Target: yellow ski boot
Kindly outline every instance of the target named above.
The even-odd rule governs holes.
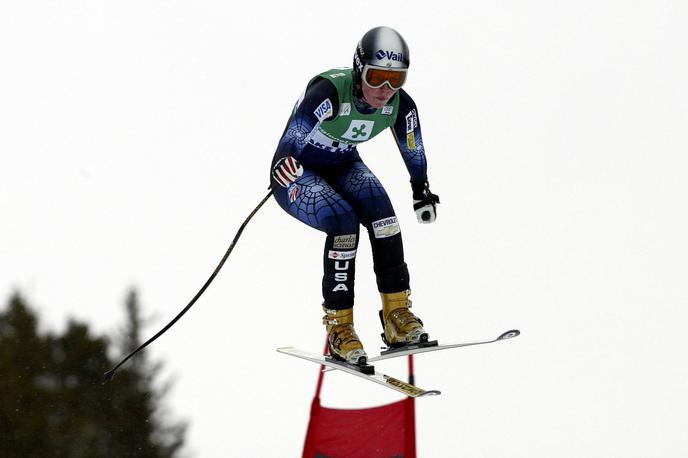
[[[411,301],[409,300],[410,290],[406,290],[398,293],[381,293],[383,308],[380,312],[380,317],[384,331],[381,335],[384,343],[389,347],[400,347],[410,344],[423,343],[428,341],[429,334],[424,330],[422,321],[409,310],[411,306]]]
[[[323,306],[325,314],[323,318],[323,324],[325,324],[328,335],[328,343],[331,356],[338,359],[354,365],[365,365],[367,362],[367,355],[363,348],[363,346],[354,329],[353,324],[353,308],[341,310],[333,310]]]

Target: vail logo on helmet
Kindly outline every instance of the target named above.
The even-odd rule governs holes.
[[[386,51],[381,49],[379,50],[378,50],[375,56],[379,60],[386,58],[393,61],[397,61],[402,62],[403,60],[403,53],[396,53],[393,51]]]
[[[361,72],[363,71],[364,65],[362,61],[361,62],[361,57],[364,53],[361,42],[360,44],[360,41],[357,47],[357,50],[354,55],[354,62],[356,66],[358,71]]]

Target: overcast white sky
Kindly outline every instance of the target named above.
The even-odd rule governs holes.
[[[688,320],[688,220],[686,213],[688,157],[688,3],[679,1],[564,1],[420,2],[320,2],[116,1],[3,1],[0,12],[0,302],[18,288],[39,311],[45,328],[60,328],[69,316],[90,322],[98,331],[112,333],[122,322],[126,289],[138,286],[152,335],[187,303],[214,269],[242,221],[266,192],[269,161],[293,104],[311,76],[330,67],[350,65],[355,43],[371,26],[388,25],[402,32],[410,46],[412,64],[407,89],[418,104],[432,188],[443,199],[435,225],[417,225],[411,206],[408,176],[390,135],[382,135],[360,147],[363,158],[387,187],[400,219],[412,281],[414,307],[436,339],[448,342],[495,336],[509,328],[521,328],[522,336],[506,343],[417,356],[417,385],[443,391],[443,395],[417,401],[418,451],[422,457],[685,457],[688,365],[683,334]],[[189,314],[147,352],[166,363],[166,375],[177,381],[169,399],[174,415],[190,420],[188,453],[201,457],[300,455],[318,368],[275,352],[276,347],[292,345],[319,353],[324,340],[320,304],[322,235],[290,218],[271,200],[251,222],[220,276]],[[362,242],[358,257],[357,328],[371,355],[379,346],[378,300],[368,244]],[[395,392],[341,373],[329,373],[323,394],[324,405],[344,407],[373,406],[399,399]],[[391,375],[406,376],[403,360],[378,365]]]

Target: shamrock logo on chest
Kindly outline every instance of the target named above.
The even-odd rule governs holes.
[[[355,141],[356,142],[361,142],[367,140],[373,132],[373,128],[375,123],[374,121],[360,120],[352,120],[346,132],[342,136],[342,138]]]

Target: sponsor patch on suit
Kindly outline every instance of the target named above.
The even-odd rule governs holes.
[[[411,133],[407,133],[407,145],[409,150],[416,150],[416,147],[415,136],[413,132],[409,132]]]
[[[313,113],[317,118],[320,121],[329,117],[333,115],[333,106],[329,98],[323,101],[316,109]]]
[[[385,238],[393,236],[400,233],[400,227],[397,220],[397,216],[392,216],[392,217],[381,219],[374,222],[372,224],[373,229],[375,238]]]
[[[357,234],[350,234],[346,235],[335,236],[334,238],[333,249],[352,249],[356,247]]]
[[[367,120],[352,120],[348,129],[342,136],[343,139],[353,140],[357,142],[362,142],[368,139],[372,133],[375,122]]]
[[[413,109],[405,116],[406,124],[406,132],[409,133],[413,132],[414,130],[418,125],[418,121],[416,111],[417,110]]]
[[[355,258],[356,254],[356,250],[347,251],[343,251],[329,250],[328,258],[330,259],[339,260],[347,260]]]

